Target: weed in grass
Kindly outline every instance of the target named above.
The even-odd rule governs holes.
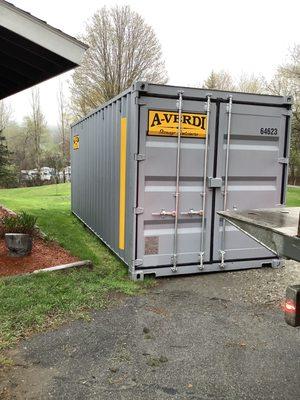
[[[11,359],[0,355],[0,368],[3,367],[12,366],[14,365],[14,361]]]

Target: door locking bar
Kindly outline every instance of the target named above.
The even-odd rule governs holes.
[[[173,255],[172,259],[173,265],[171,268],[172,272],[177,272],[177,262],[178,240],[178,221],[179,199],[179,195],[180,195],[179,191],[180,169],[180,164],[181,142],[182,120],[182,102],[183,90],[178,92],[179,97],[177,101],[178,115],[178,120],[179,118],[178,124],[177,147],[176,170],[176,179],[175,202],[175,213],[174,230],[173,251]]]
[[[206,202],[207,180],[207,175],[208,153],[208,147],[209,129],[209,125],[211,109],[210,107],[211,103],[211,95],[207,95],[206,112],[207,110],[207,123],[206,127],[205,146],[204,156],[203,177],[203,192],[201,193],[202,197],[201,231],[200,243],[199,264],[199,269],[203,271],[204,265],[204,232],[205,222]]]
[[[152,213],[152,216],[161,216],[163,218],[167,216],[175,217],[176,212],[175,210],[173,211],[167,211],[164,209],[163,208],[160,212],[156,212]]]
[[[202,216],[203,214],[203,210],[194,211],[196,210],[193,209],[188,210],[190,211],[184,212],[179,213],[182,215],[187,215],[191,217],[195,215],[197,215]]]
[[[229,96],[229,102],[227,106],[228,117],[227,134],[226,150],[225,169],[225,173],[223,197],[223,211],[227,211],[228,193],[228,183],[229,161],[230,143],[231,129],[232,107],[232,96]],[[221,238],[220,255],[221,260],[220,264],[220,268],[223,269],[225,268],[225,245],[226,225],[226,221],[223,217],[222,222]]]

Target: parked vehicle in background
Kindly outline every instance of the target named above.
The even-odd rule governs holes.
[[[71,178],[71,167],[67,165],[62,171],[57,171],[53,168],[49,167],[42,167],[39,174],[37,169],[25,170],[21,170],[20,179],[20,184],[30,185],[34,186],[34,185],[55,183],[70,182]]]
[[[63,170],[59,172],[59,182],[70,182],[71,180],[71,166],[68,166],[63,169]]]
[[[49,167],[42,167],[41,170],[40,175],[40,179],[43,181],[51,181],[52,175],[53,177],[53,169]]]

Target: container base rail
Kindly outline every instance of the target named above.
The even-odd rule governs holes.
[[[280,268],[284,266],[284,259],[275,258],[256,259],[235,261],[227,261],[224,270],[220,270],[220,262],[215,262],[204,264],[203,270],[199,271],[199,264],[187,265],[178,265],[177,270],[176,276],[181,275],[186,275],[204,273],[226,271],[230,271],[248,269],[267,267]],[[143,280],[145,277],[150,276],[157,278],[162,277],[169,276],[170,266],[160,266],[160,267],[137,269],[131,272],[131,276],[133,280]]]

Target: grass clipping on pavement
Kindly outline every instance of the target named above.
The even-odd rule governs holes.
[[[136,293],[148,283],[140,284],[130,281],[127,276],[127,268],[92,234],[70,213],[70,184],[60,184],[38,187],[0,190],[0,203],[17,212],[23,210],[38,217],[38,225],[48,238],[53,239],[80,259],[89,259],[94,263],[95,267],[92,271],[85,269],[63,272],[42,273],[42,274],[3,278],[0,279],[0,351],[29,334],[40,331],[69,319],[89,318],[89,310],[98,309],[106,305],[109,292],[115,291],[131,295]]]

